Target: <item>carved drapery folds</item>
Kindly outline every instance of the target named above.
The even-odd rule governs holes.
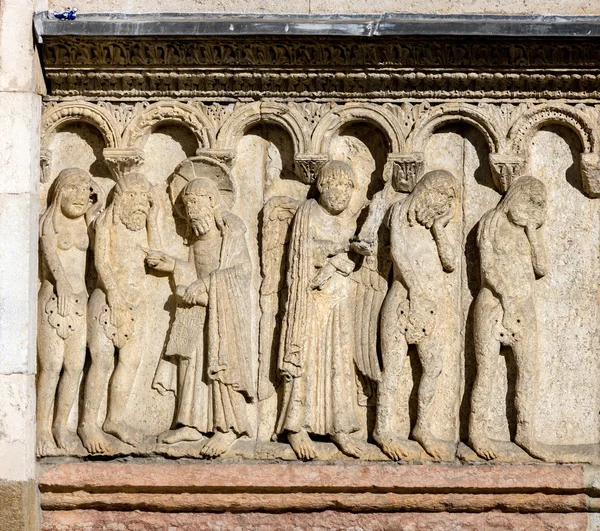
[[[209,103],[194,100],[130,103],[72,101],[47,104],[42,125],[42,187],[51,190],[74,130],[66,125],[87,124],[98,134],[102,145],[90,148],[95,158],[75,180],[87,194],[84,204],[62,183],[60,200],[51,193],[54,223],[64,223],[73,204],[81,210],[76,218],[90,240],[71,234],[67,228],[44,234],[45,308],[51,299],[60,315],[73,292],[60,276],[65,247],[94,251],[94,263],[78,263],[73,279],[80,280],[82,264],[95,272],[87,280],[92,293],[87,312],[91,366],[84,380],[84,403],[78,411],[79,439],[55,426],[47,413],[40,454],[131,453],[214,458],[233,449],[245,458],[325,459],[336,454],[333,445],[316,440],[323,435],[348,456],[369,459],[455,459],[484,459],[525,460],[533,457],[550,461],[596,461],[598,442],[546,443],[532,427],[544,393],[516,394],[517,436],[506,433],[501,445],[487,422],[490,381],[463,382],[464,349],[471,348],[471,373],[489,375],[501,344],[512,348],[534,387],[543,364],[529,360],[542,351],[547,272],[563,267],[555,255],[546,262],[543,235],[561,221],[552,191],[554,174],[534,175],[545,168],[534,144],[548,126],[563,126],[575,133],[580,182],[565,170],[588,216],[600,191],[600,152],[597,108],[566,103],[368,102],[293,102]],[[473,417],[459,412],[461,387],[475,386]],[[112,195],[96,185],[95,162],[108,166]],[[410,376],[404,361],[412,344],[423,374]],[[72,398],[60,400],[62,420],[73,406]],[[452,83],[477,87],[478,79],[466,77]],[[147,408],[137,420],[132,396]],[[457,341],[473,330],[475,346]],[[480,276],[473,276],[473,256],[479,256]],[[71,52],[65,48],[53,61],[66,61]],[[48,45],[46,54],[56,54],[59,45]],[[398,61],[392,45],[386,60]],[[476,138],[468,147],[464,130]],[[105,419],[102,403],[110,397]],[[116,352],[117,366],[107,369]]]

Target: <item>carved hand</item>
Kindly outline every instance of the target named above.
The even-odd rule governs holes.
[[[132,316],[128,304],[121,294],[117,291],[108,292],[108,304],[111,310],[111,321],[114,326],[118,327],[122,326],[125,322],[131,320]]]
[[[312,280],[310,285],[311,289],[321,290],[325,284],[332,276],[336,272],[336,268],[332,264],[328,263],[320,269],[316,276]]]
[[[73,292],[71,285],[67,280],[62,282],[57,282],[56,287],[57,294],[58,300],[58,314],[64,317],[67,316],[69,312],[70,302]]]
[[[350,245],[350,250],[360,255],[365,256],[370,256],[374,253],[375,247],[375,241],[358,240],[360,241],[353,241]]]
[[[147,264],[151,267],[160,271],[171,272],[174,270],[175,264],[175,259],[167,254],[161,251],[155,250],[148,250],[145,260]]]
[[[208,306],[208,295],[205,282],[201,279],[196,281],[186,288],[182,296],[182,298],[187,304],[204,306]]]

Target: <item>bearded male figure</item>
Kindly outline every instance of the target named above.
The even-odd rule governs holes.
[[[144,297],[146,290],[145,248],[161,246],[156,220],[158,207],[153,189],[145,177],[134,172],[121,178],[114,187],[112,200],[109,206],[99,217],[95,226],[95,264],[98,274],[98,286],[90,297],[88,308],[88,340],[91,362],[85,383],[83,413],[78,432],[83,443],[90,453],[108,452],[113,445],[106,432],[133,446],[139,442],[139,435],[124,422],[138,368],[147,346],[148,309]],[[106,419],[101,430],[98,417],[102,402],[108,386],[111,379]],[[113,372],[115,347],[119,349],[117,362]]]
[[[149,252],[146,259],[149,266],[172,273],[178,305],[167,348],[157,370],[153,387],[162,392],[173,391],[177,396],[175,427],[159,436],[159,442],[171,444],[183,441],[200,441],[205,433],[214,433],[200,450],[200,455],[214,457],[226,452],[238,437],[252,433],[246,411],[246,401],[254,398],[250,363],[251,349],[248,295],[251,273],[251,262],[245,238],[246,227],[241,220],[229,212],[222,210],[220,192],[209,178],[198,178],[190,181],[181,193],[191,234],[188,261],[181,261],[155,250]]]

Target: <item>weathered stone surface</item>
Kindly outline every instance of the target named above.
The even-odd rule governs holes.
[[[31,479],[27,481],[0,481],[0,498],[2,502],[0,505],[0,525],[3,531],[34,531],[39,529],[39,512],[37,509],[39,502],[37,485],[35,480]]]
[[[116,526],[124,531],[132,531],[142,528],[148,531],[161,531],[165,529],[174,529],[182,531],[253,530],[269,531],[282,530],[298,531],[311,529],[381,531],[392,529],[406,531],[446,531],[451,528],[467,531],[479,531],[485,529],[501,529],[507,531],[580,531],[588,529],[588,514],[523,514],[491,512],[484,514],[456,513],[404,513],[396,514],[382,513],[356,514],[327,511],[313,515],[298,513],[282,513],[274,515],[256,513],[239,515],[227,513],[219,514],[164,514],[148,512],[129,513],[98,511],[60,511],[45,513],[42,527],[43,531],[62,531],[66,529],[77,531],[92,531],[112,529]]]

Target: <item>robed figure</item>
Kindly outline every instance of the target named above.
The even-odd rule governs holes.
[[[351,168],[343,162],[333,160],[324,166],[317,180],[319,200],[309,199],[299,207],[293,219],[288,255],[288,271],[287,282],[289,293],[282,327],[279,369],[284,377],[283,404],[278,421],[277,433],[285,433],[298,458],[311,460],[317,456],[315,446],[308,434],[329,436],[345,454],[358,457],[362,449],[360,442],[350,435],[360,429],[355,410],[357,392],[353,356],[354,350],[353,317],[351,309],[351,285],[348,277],[355,267],[355,263],[349,256],[349,243],[355,231],[355,221],[347,208],[354,189],[354,176]]]
[[[200,440],[206,432],[214,434],[200,450],[201,454],[208,457],[219,455],[226,451],[238,437],[251,432],[246,411],[246,401],[254,398],[250,364],[251,348],[248,292],[251,276],[251,264],[245,237],[246,228],[241,220],[229,212],[222,210],[219,191],[209,178],[198,178],[189,182],[183,190],[182,195],[186,215],[191,231],[188,261],[177,260],[159,251],[149,251],[146,261],[152,268],[172,272],[177,302],[177,309],[165,353],[158,367],[152,386],[160,391],[173,391],[177,397],[177,407],[173,429],[161,435],[158,440],[165,443]]]

